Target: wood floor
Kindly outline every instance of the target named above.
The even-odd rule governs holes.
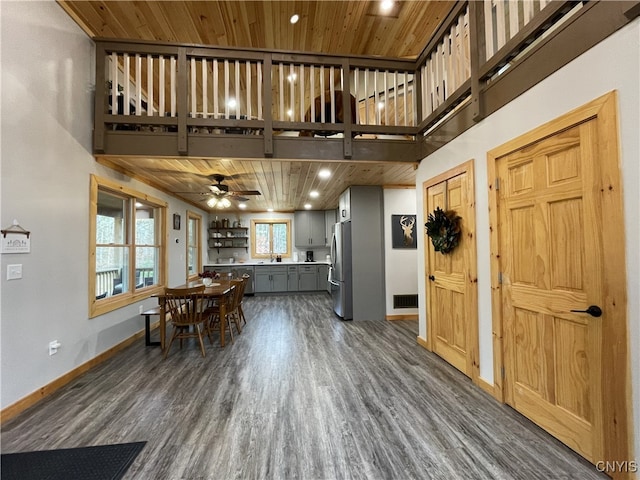
[[[143,339],[4,425],[1,436],[3,453],[137,441],[149,442],[129,470],[125,479],[217,479],[577,479],[609,478],[510,408],[496,402],[452,367],[416,344],[417,322],[342,322],[333,315],[327,294],[290,296],[261,296],[244,299],[248,323],[241,335],[224,348],[206,343],[207,355],[203,360],[195,340],[187,343],[181,351],[175,344],[167,360],[162,361],[159,349],[144,346]]]

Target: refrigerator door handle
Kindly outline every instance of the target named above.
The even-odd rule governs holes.
[[[329,280],[329,283],[334,286],[340,286],[340,284],[332,280]]]

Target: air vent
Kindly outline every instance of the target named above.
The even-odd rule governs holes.
[[[418,307],[418,294],[408,294],[406,295],[393,295],[393,309],[414,308]]]

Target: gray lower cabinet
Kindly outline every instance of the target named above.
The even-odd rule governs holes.
[[[276,292],[286,292],[288,288],[288,275],[286,266],[265,266],[260,265],[255,267],[255,293]]]
[[[244,266],[242,267],[238,266],[230,268],[233,274],[234,278],[241,278],[245,275],[248,275],[249,277],[245,287],[245,295],[254,293],[254,266]]]
[[[324,290],[328,289],[328,273],[329,265],[317,265],[317,285],[316,290]]]
[[[299,265],[299,281],[298,283],[299,291],[315,291],[317,288],[317,265]]]
[[[294,292],[299,290],[298,283],[298,265],[288,265],[287,268],[287,291]]]

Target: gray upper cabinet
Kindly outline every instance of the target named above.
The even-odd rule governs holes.
[[[337,223],[337,219],[336,215],[337,211],[335,209],[331,210],[324,210],[325,216],[325,227],[326,231],[325,236],[326,241],[325,243],[325,247],[330,247],[333,233],[334,224]]]
[[[351,220],[351,193],[350,189],[346,189],[340,196],[339,199],[338,222],[342,222]]]
[[[325,212],[320,210],[309,210],[307,211],[296,211],[294,215],[295,241],[295,246],[300,248],[317,247],[324,247],[326,243]]]

